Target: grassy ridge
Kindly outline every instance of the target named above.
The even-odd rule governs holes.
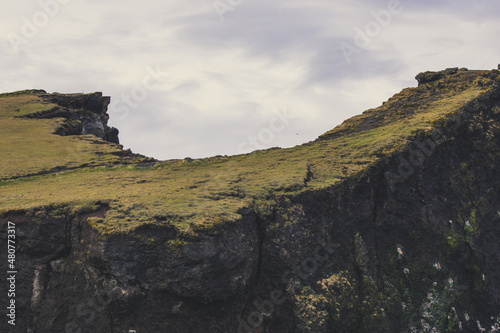
[[[242,208],[256,206],[269,207],[269,198],[278,193],[297,193],[305,190],[325,188],[364,169],[381,157],[403,148],[414,132],[430,130],[434,122],[453,113],[463,105],[491,89],[494,79],[489,79],[484,72],[463,72],[417,88],[405,89],[378,108],[370,110],[345,122],[316,141],[288,149],[273,149],[242,155],[190,161],[176,160],[162,162],[149,167],[119,164],[119,159],[113,153],[116,146],[108,144],[95,144],[96,138],[88,136],[62,137],[51,134],[59,120],[32,120],[13,118],[17,98],[25,110],[38,109],[36,97],[23,95],[10,97],[8,103],[0,104],[0,137],[4,143],[1,152],[0,176],[4,179],[17,175],[30,174],[59,165],[72,166],[86,166],[76,170],[0,182],[0,213],[16,209],[33,209],[40,206],[83,205],[100,201],[108,203],[109,209],[104,217],[91,219],[91,224],[104,235],[132,231],[138,226],[147,223],[175,226],[184,236],[195,236],[198,230],[212,229],[219,224],[240,218],[238,211]]]

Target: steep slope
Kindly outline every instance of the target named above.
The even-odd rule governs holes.
[[[464,69],[449,69],[441,72],[418,74],[419,87],[404,90],[379,107],[352,118],[315,141],[289,149],[272,149],[239,156],[159,162],[121,150],[117,143],[116,131],[107,128],[106,99],[99,95],[53,95],[39,90],[0,95],[0,137],[5,144],[0,149],[1,242],[7,239],[9,220],[17,225],[17,327],[6,326],[7,331],[62,332],[129,332],[355,332],[448,331],[474,332],[500,324],[500,255],[499,148],[500,71],[471,71]]]

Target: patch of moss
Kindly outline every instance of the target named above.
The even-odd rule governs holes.
[[[463,245],[465,241],[463,236],[462,235],[455,232],[456,231],[450,230],[446,238],[446,241],[448,245],[451,250],[454,250],[458,248]]]
[[[185,246],[189,244],[186,240],[181,240],[183,239],[175,238],[177,239],[169,240],[168,243],[169,247],[174,248],[172,249],[177,249]]]
[[[324,296],[315,292],[308,286],[297,286],[298,291],[293,296],[293,300],[295,304],[294,311],[294,315],[298,322],[297,325],[300,332],[315,333],[324,333],[328,332],[329,313],[326,307],[328,302]]]

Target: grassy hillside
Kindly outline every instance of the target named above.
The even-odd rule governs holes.
[[[50,172],[54,170],[117,164],[123,160],[118,156],[123,154],[120,146],[107,143],[93,135],[77,136],[69,136],[65,137],[53,134],[62,123],[63,119],[33,119],[26,116],[54,109],[57,105],[46,102],[41,98],[43,91],[28,91],[19,92],[0,95],[0,136],[2,144],[0,148],[0,179],[16,178]]]
[[[186,236],[195,236],[198,230],[213,229],[216,225],[238,219],[240,208],[251,207],[265,211],[270,209],[272,196],[281,193],[289,194],[328,187],[365,169],[385,156],[404,148],[415,133],[430,130],[435,122],[452,115],[462,106],[489,91],[498,78],[498,71],[472,71],[460,70],[437,81],[404,90],[390,99],[378,108],[369,110],[346,121],[314,142],[288,149],[271,149],[238,156],[216,157],[200,160],[173,160],[147,165],[124,163],[120,146],[108,143],[93,136],[61,136],[53,134],[63,119],[30,119],[23,116],[55,107],[41,99],[42,92],[29,91],[0,95],[0,200],[0,215],[12,210],[36,211],[42,208],[58,210],[63,214],[96,210],[103,205],[110,206],[103,218],[91,218],[91,224],[104,235],[132,231],[143,223],[172,224]]]

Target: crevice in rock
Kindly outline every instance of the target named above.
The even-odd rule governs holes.
[[[372,217],[373,239],[375,250],[375,269],[376,267],[375,276],[376,274],[375,280],[379,286],[383,285],[381,277],[381,272],[379,254],[380,248],[379,250],[378,233],[378,228],[377,224],[378,220],[378,208],[382,205],[382,201],[381,196],[383,183],[379,183],[375,186],[376,190],[372,194],[373,205],[372,210]]]
[[[265,221],[258,216],[256,216],[255,221],[256,225],[258,250],[257,267],[255,275],[255,283],[257,286],[260,282],[262,269],[263,255],[263,246],[266,236],[266,230]]]

